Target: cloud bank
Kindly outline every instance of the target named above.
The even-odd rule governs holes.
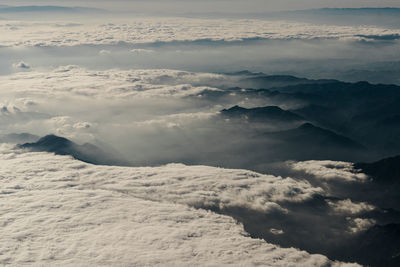
[[[363,173],[359,172],[353,168],[353,164],[347,162],[329,161],[305,161],[303,162],[298,162],[290,163],[291,167],[295,170],[302,171],[308,174],[313,175],[319,179],[326,180],[331,180],[331,179],[344,181],[345,182],[362,182],[368,180],[368,176]]]
[[[247,236],[242,227],[229,217],[200,209],[191,208],[184,204],[191,201],[186,197],[194,193],[197,197],[231,199],[232,203],[239,201],[235,195],[230,195],[230,190],[258,191],[250,186],[254,182],[263,184],[275,190],[270,199],[287,199],[281,184],[294,184],[293,181],[276,178],[277,185],[272,178],[247,171],[221,169],[206,167],[189,167],[181,165],[172,165],[156,168],[129,168],[96,166],[83,163],[64,156],[56,156],[45,153],[22,153],[3,145],[0,149],[0,183],[2,204],[0,210],[2,227],[0,231],[5,245],[1,251],[0,261],[4,264],[54,264],[67,266],[88,265],[110,265],[115,266],[138,265],[233,265],[304,266],[358,266],[354,264],[343,264],[339,262],[331,262],[323,255],[313,255],[291,248],[285,249]],[[220,182],[212,186],[211,180]],[[229,180],[229,186],[224,183]]]
[[[3,32],[0,38],[0,46],[16,47],[33,46],[50,46],[103,45],[109,45],[121,43],[133,44],[198,41],[205,40],[230,42],[235,41],[265,39],[281,40],[296,39],[306,40],[315,39],[336,39],[369,40],[373,37],[377,40],[386,40],[385,36],[394,36],[398,35],[398,30],[368,26],[339,26],[321,25],[284,21],[275,21],[248,19],[205,19],[183,18],[135,18],[125,21],[111,20],[110,23],[100,24],[93,22],[87,22],[83,24],[71,24],[66,22],[0,21],[0,28]]]

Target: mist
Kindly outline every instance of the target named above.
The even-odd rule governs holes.
[[[165,68],[190,71],[223,73],[247,70],[255,72],[261,71],[271,75],[285,74],[316,79],[335,79],[352,82],[361,81],[368,81],[372,83],[387,83],[400,84],[399,77],[399,65],[400,59],[393,56],[399,48],[399,41],[373,41],[369,42],[332,40],[253,40],[255,41],[217,42],[210,41],[155,44],[140,44],[134,45],[126,44],[114,46],[101,45],[95,46],[80,46],[56,48],[52,47],[41,47],[16,49],[0,48],[0,53],[3,59],[0,66],[0,73],[7,74],[22,70],[13,65],[22,61],[27,63],[33,68],[40,70],[73,64],[77,64],[90,69],[106,69],[110,68],[133,69]],[[341,54],[340,59],[335,55]],[[364,57],[366,53],[370,57]]]

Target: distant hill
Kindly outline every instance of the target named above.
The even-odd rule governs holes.
[[[332,108],[314,104],[309,104],[311,105],[308,105],[298,109],[292,110],[293,112],[302,116],[313,122],[317,122],[320,125],[328,126],[331,128],[339,127],[340,123],[340,122],[344,120],[342,113],[341,115],[341,110],[339,110]]]
[[[37,142],[18,145],[19,148],[28,149],[32,151],[36,151],[51,152],[60,155],[70,155],[75,158],[82,161],[89,163],[103,165],[130,165],[125,161],[112,154],[107,152],[92,144],[88,143],[82,144],[84,145],[79,145],[65,138],[54,135],[47,135],[47,136],[40,138]]]
[[[270,76],[263,74],[244,71],[230,74],[238,78],[237,87],[229,87],[218,90],[205,90],[193,97],[199,98],[216,103],[223,103],[233,107],[221,111],[222,116],[245,122],[259,122],[264,123],[282,121],[296,121],[296,118],[285,120],[285,112],[290,112],[302,118],[298,122],[304,121],[346,137],[368,148],[368,155],[363,160],[371,161],[400,153],[400,86],[391,84],[373,84],[364,81],[352,83],[330,80],[311,80],[289,76]],[[249,109],[234,105],[241,104],[245,98],[247,103],[271,103],[271,106],[287,106],[292,107],[284,112],[276,109],[276,114],[264,107]],[[283,84],[292,82],[298,84],[279,86],[268,89],[262,89],[271,85],[270,81],[278,81]],[[362,160],[361,158],[354,157],[347,160]],[[256,81],[251,87],[249,81]]]
[[[82,7],[72,7],[58,6],[42,5],[44,6],[36,5],[31,5],[27,6],[0,6],[0,13],[30,13],[49,12],[68,13],[89,12],[103,12],[105,11],[101,9]]]
[[[253,108],[247,109],[236,105],[236,106],[226,109],[221,110],[221,115],[231,118],[244,119],[251,122],[265,122],[272,121],[283,122],[287,122],[304,121],[304,118],[292,112],[288,111],[282,109],[277,106],[270,106]]]
[[[289,86],[307,84],[323,84],[337,82],[336,80],[323,79],[319,80],[315,80],[303,78],[299,78],[294,76],[288,75],[274,75],[259,74],[255,75],[248,75],[249,77],[243,79],[239,82],[246,87],[253,88],[272,89],[270,88]]]
[[[354,168],[361,169],[365,173],[373,177],[374,180],[381,183],[393,183],[400,184],[400,155],[398,156],[383,159],[376,162],[370,163],[356,163]]]
[[[385,225],[376,225],[364,232],[355,239],[352,248],[348,248],[352,253],[351,257],[357,257],[359,263],[374,266],[400,266],[400,243],[397,241],[400,240],[400,224],[389,224]]]
[[[265,133],[261,136],[267,140],[275,140],[277,145],[269,148],[274,151],[283,159],[303,160],[316,159],[345,160],[359,159],[362,158],[367,150],[364,146],[346,136],[340,135],[332,131],[318,127],[310,123],[306,123],[298,127],[293,129],[282,131]]]
[[[333,94],[338,92],[347,94],[354,94],[367,93],[366,97],[372,96],[372,94],[379,94],[380,92],[376,90],[384,90],[393,94],[399,93],[400,86],[395,85],[377,84],[372,84],[365,81],[361,81],[353,83],[342,82],[340,81],[328,80],[330,81],[325,83],[319,82],[300,84],[285,86],[275,89],[281,92],[298,92],[320,94]]]
[[[362,150],[366,148],[351,139],[346,137],[335,133],[329,130],[318,127],[310,123],[306,123],[295,129],[273,133],[269,133],[266,135],[273,135],[277,136],[282,139],[289,141],[303,142],[312,143],[320,145],[324,145],[341,147],[349,149],[358,149]]]

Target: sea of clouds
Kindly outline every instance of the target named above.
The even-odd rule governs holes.
[[[292,248],[281,248],[258,239],[251,239],[241,225],[229,217],[199,208],[203,205],[222,205],[245,206],[250,209],[260,209],[267,213],[271,209],[278,209],[280,202],[303,202],[317,193],[322,193],[322,189],[312,187],[308,182],[260,174],[244,170],[232,170],[202,166],[189,166],[174,164],[155,168],[149,167],[134,168],[130,167],[97,166],[84,163],[67,156],[58,156],[48,153],[34,153],[13,149],[8,144],[0,147],[0,196],[2,203],[0,209],[2,245],[0,249],[0,263],[5,264],[21,265],[26,264],[75,266],[90,265],[124,266],[129,265],[151,266],[158,265],[179,265],[212,266],[231,265],[298,266],[358,266],[330,261],[322,255],[314,255]],[[354,210],[354,204],[339,203],[334,205],[336,210],[342,204]],[[276,228],[270,231],[281,233]]]
[[[2,32],[0,39],[0,46],[16,47],[35,46],[50,46],[103,45],[123,43],[133,44],[175,42],[203,40],[224,41],[239,41],[249,39],[302,39],[306,40],[315,39],[342,39],[367,40],[373,37],[396,36],[399,30],[381,28],[373,26],[343,26],[321,25],[284,21],[275,21],[248,19],[206,19],[184,18],[133,18],[126,21],[119,21],[102,24],[95,22],[74,23],[58,22],[12,21],[0,20],[0,28]]]
[[[240,76],[213,73],[207,68],[217,62],[241,71],[250,64],[255,67],[269,65],[271,70],[278,68],[274,63],[284,55],[296,61],[300,68],[305,68],[300,55],[318,61],[330,50],[328,61],[342,51],[343,60],[353,61],[354,51],[358,51],[357,58],[364,58],[367,51],[377,50],[367,59],[382,60],[379,48],[387,45],[385,60],[392,59],[391,49],[396,50],[398,30],[367,26],[338,26],[256,19],[149,18],[133,17],[129,19],[89,19],[50,21],[0,19],[0,52],[4,60],[0,65],[0,141],[8,134],[25,132],[39,136],[53,133],[80,143],[91,142],[106,150],[119,153],[137,167],[97,166],[81,162],[66,156],[19,150],[8,144],[0,144],[0,263],[5,265],[122,266],[132,265],[143,266],[167,265],[184,266],[264,265],[275,266],[359,266],[329,260],[326,256],[306,252],[292,247],[302,243],[329,247],[328,241],[336,242],[353,236],[372,227],[377,222],[365,213],[379,209],[366,200],[349,197],[349,190],[369,182],[369,177],[354,170],[351,163],[330,161],[280,162],[273,166],[287,175],[269,175],[251,171],[182,164],[200,162],[215,166],[221,152],[247,144],[246,125],[239,129],[218,119],[220,110],[236,105],[247,107],[279,105],[284,109],[302,107],[300,102],[277,103],[267,98],[235,98],[235,92],[227,98],[207,99],[202,92],[219,92],[225,88],[240,85]],[[281,236],[283,241],[295,237],[300,239],[283,248],[258,238],[257,231],[250,231],[255,224],[273,236]],[[207,71],[193,73],[191,60],[202,63]],[[153,63],[149,68],[142,68],[150,57]],[[263,61],[254,60],[264,54],[271,56]],[[316,213],[313,202],[324,208]],[[256,48],[246,42],[261,41]],[[132,68],[131,61],[137,60],[139,68]],[[335,68],[342,68],[341,62],[333,64]],[[190,42],[188,48],[178,46]],[[246,59],[251,63],[240,65]],[[243,216],[250,220],[243,223]]]

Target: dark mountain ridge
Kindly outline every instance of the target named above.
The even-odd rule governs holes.
[[[27,5],[25,6],[0,6],[0,13],[38,13],[47,12],[68,13],[90,12],[104,12],[104,10],[95,8],[79,7],[54,6],[50,5]]]
[[[304,121],[304,118],[292,112],[284,110],[277,106],[273,106],[259,107],[247,109],[237,105],[228,109],[224,109],[220,111],[221,115],[232,118],[244,118],[249,121],[256,122],[276,121],[283,122],[287,122]]]
[[[60,155],[69,155],[79,160],[89,163],[101,165],[123,165],[121,166],[129,165],[129,163],[121,159],[117,156],[110,153],[104,151],[100,148],[92,144],[88,143],[81,145],[75,143],[65,138],[54,135],[48,135],[41,138],[36,142],[32,143],[27,143],[18,145],[17,147],[30,150],[30,151],[43,152],[51,152]]]
[[[394,183],[400,185],[400,155],[392,157],[386,158],[375,162],[369,163],[356,163],[354,168],[361,169],[365,173],[373,177],[376,182],[383,183]]]
[[[323,84],[339,82],[336,80],[324,79],[312,80],[314,79],[301,78],[290,75],[263,75],[257,74],[259,75],[251,75],[253,76],[243,78],[240,82],[246,87],[255,88],[272,89],[270,88],[289,86],[299,85],[314,84]]]
[[[276,135],[287,140],[307,141],[311,141],[317,143],[321,145],[333,145],[350,149],[354,149],[365,150],[366,148],[362,145],[351,139],[344,136],[323,128],[318,127],[310,123],[303,123],[300,127],[293,129],[272,133],[267,133],[267,135]]]
[[[325,160],[343,160],[350,161],[359,160],[365,158],[367,155],[368,150],[361,144],[345,136],[336,133],[327,129],[321,128],[310,123],[304,123],[299,127],[287,130],[274,132],[269,132],[265,133],[260,136],[261,140],[265,139],[267,143],[273,140],[277,143],[268,149],[276,151],[276,156],[283,160],[291,159],[292,160],[310,160],[314,159]]]

